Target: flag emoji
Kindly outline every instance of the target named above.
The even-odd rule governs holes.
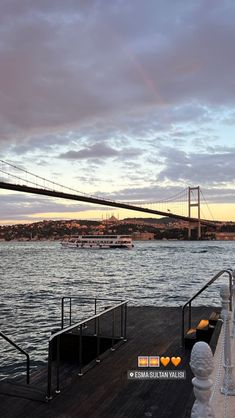
[[[138,356],[138,367],[148,367],[148,356]]]
[[[160,361],[159,356],[150,356],[149,359],[149,367],[159,367],[160,365]]]

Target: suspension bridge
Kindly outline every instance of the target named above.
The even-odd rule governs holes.
[[[179,220],[188,222],[189,239],[191,236],[191,230],[196,226],[199,239],[201,236],[201,228],[203,225],[208,226],[214,226],[218,224],[214,219],[209,207],[199,186],[195,187],[189,187],[164,200],[153,202],[140,201],[128,202],[113,200],[84,193],[70,187],[68,187],[33,173],[6,161],[0,160],[0,189],[46,196],[63,199],[88,203],[110,207],[118,208],[160,216],[173,218]],[[209,212],[212,219],[209,219],[202,215],[201,203],[202,199]],[[192,211],[196,207],[196,216],[192,216]],[[179,206],[181,209],[181,213],[179,213]]]

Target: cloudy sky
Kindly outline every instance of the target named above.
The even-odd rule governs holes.
[[[82,192],[127,201],[136,200],[159,201],[176,194],[190,186],[200,185],[216,219],[235,220],[235,48],[235,4],[233,0],[50,0],[0,0],[0,159]],[[0,223],[30,221],[48,218],[101,217],[104,211],[91,206],[1,191]]]

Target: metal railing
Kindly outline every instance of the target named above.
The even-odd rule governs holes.
[[[6,341],[12,346],[17,349],[20,353],[25,355],[26,357],[26,381],[28,385],[30,382],[30,358],[28,353],[24,350],[17,344],[14,342],[2,332],[0,330],[0,337],[1,337]]]
[[[101,320],[111,312],[112,318],[111,345],[111,351],[117,338],[115,334],[115,323],[116,319],[115,314],[118,309],[120,309],[120,335],[118,338],[123,341],[126,341],[127,317],[127,305],[128,301],[122,301],[117,304],[101,312],[79,322],[62,329],[53,334],[49,339],[48,356],[48,371],[47,394],[47,400],[52,400],[52,374],[53,352],[53,343],[56,338],[56,388],[55,392],[60,394],[60,358],[61,336],[76,330],[79,334],[79,342],[78,351],[79,365],[78,363],[79,370],[78,375],[82,377],[83,361],[83,338],[84,328],[88,326],[88,324],[94,322],[94,327],[92,333],[92,335],[96,337],[96,355],[95,359],[98,364],[100,361],[100,356],[101,352],[100,341],[102,336],[101,331]],[[62,298],[62,320],[61,325],[63,325],[64,303],[65,298]],[[95,312],[97,308],[97,300],[107,301],[107,299],[93,299],[95,302]],[[84,300],[90,298],[79,298]]]
[[[181,335],[181,344],[182,348],[184,346],[185,328],[185,310],[187,306],[189,307],[188,314],[188,329],[192,328],[191,327],[192,312],[191,311],[192,306],[191,305],[193,300],[195,299],[205,290],[219,278],[225,273],[227,273],[229,277],[229,281],[230,299],[230,309],[232,312],[232,281],[233,277],[232,270],[230,269],[225,269],[227,270],[222,270],[218,273],[209,281],[192,297],[183,305],[182,310],[182,314]]]
[[[92,303],[93,301],[94,307],[94,315],[98,314],[97,313],[98,303],[103,301],[106,302],[123,302],[123,299],[101,298],[82,297],[76,296],[66,296],[61,298],[61,329],[65,328],[64,327],[65,317],[65,303],[67,299],[69,302],[69,318],[68,322],[70,327],[72,324],[72,301],[74,300],[77,302],[83,302],[81,303],[87,302]]]

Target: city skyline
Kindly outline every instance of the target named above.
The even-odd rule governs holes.
[[[1,66],[0,71],[0,117],[1,123],[0,158],[34,173],[89,194],[130,202],[138,200],[154,201],[163,200],[178,193],[188,186],[200,185],[215,219],[235,221],[235,93],[234,75],[235,65],[233,41],[235,34],[234,20],[235,6],[232,1],[155,1],[143,2],[139,0],[92,1],[86,2],[69,0],[53,2],[22,0],[19,8],[16,0],[2,0],[0,7],[1,36],[0,47]],[[81,218],[100,219],[107,209],[55,200],[48,198],[1,191],[0,223],[25,223],[43,219]],[[118,210],[120,217],[131,216]],[[201,208],[206,212],[206,205]]]

